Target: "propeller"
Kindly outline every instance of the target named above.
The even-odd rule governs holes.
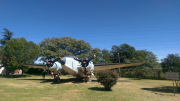
[[[80,62],[81,62],[82,66],[83,68],[84,66],[84,74],[86,77],[87,73],[86,68],[89,64],[90,61],[95,58],[95,55],[93,56],[88,59],[89,58],[85,58],[82,60],[77,59],[79,58],[73,58],[76,60]]]
[[[61,61],[61,57],[58,58],[52,61],[46,61],[46,59],[44,58],[39,59],[42,60],[44,62],[46,62],[46,66],[48,67],[48,74],[49,72],[49,68],[53,66],[53,64],[57,61],[61,63],[61,64],[65,64],[65,63],[62,59]]]
[[[62,59],[61,61],[61,57],[57,58],[55,60],[51,61],[46,61],[46,59],[44,58],[40,58],[40,62],[42,60],[44,63],[45,61],[48,68],[53,65],[53,63],[57,61],[61,63],[61,64],[65,64],[65,63]]]
[[[42,60],[43,62],[47,62],[45,58],[40,58],[39,62],[40,61]]]

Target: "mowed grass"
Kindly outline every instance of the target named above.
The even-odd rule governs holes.
[[[54,83],[50,76],[46,76],[46,79],[42,79],[42,77],[40,76],[28,75],[23,76],[15,75],[12,75],[8,76],[0,76],[0,101],[180,101],[180,90],[176,93],[175,97],[173,91],[173,86],[172,81],[168,80],[151,80],[145,79],[141,80],[128,78],[121,78],[119,79],[117,84],[112,88],[112,91],[105,91],[105,90],[102,85],[101,85],[97,82],[95,77],[92,77],[92,83],[84,83],[83,80],[75,78],[76,77],[70,76],[61,76],[61,82],[59,83]]]

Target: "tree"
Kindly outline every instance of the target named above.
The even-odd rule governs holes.
[[[69,37],[64,37],[60,38],[56,37],[54,37],[50,39],[48,38],[44,39],[44,41],[43,41],[39,44],[40,46],[40,55],[46,58],[46,59],[50,59],[60,57],[72,55],[75,55],[80,56],[86,54],[90,51],[91,47],[89,43],[88,43],[83,40],[77,40],[73,38]]]
[[[112,57],[112,62],[117,63],[119,62],[118,53],[119,53],[121,63],[122,62],[128,62],[124,60],[131,60],[133,58],[135,50],[135,48],[125,43],[126,44],[123,44],[119,46],[113,45],[111,50],[111,54],[113,58]]]
[[[135,48],[127,44],[123,44],[119,46],[114,45],[112,48],[111,53],[112,58],[113,56],[112,60],[114,63],[118,63],[119,61],[118,56],[118,52],[120,56],[120,61],[123,62],[145,62],[145,64],[143,66],[150,68],[155,68],[160,67],[160,64],[156,61],[158,61],[156,55],[153,53],[146,50],[135,50]]]
[[[0,45],[1,43],[4,47],[5,46],[7,41],[11,39],[13,35],[13,32],[11,32],[7,29],[6,28],[2,29],[6,32],[2,32],[4,37],[4,38],[0,40]]]
[[[92,59],[93,63],[98,64],[102,63],[102,57],[101,50],[98,48],[94,48],[90,50],[88,54],[89,54],[90,57],[94,55],[96,55],[96,56],[93,60]]]
[[[33,41],[27,42],[28,41],[24,38],[14,38],[16,39],[12,39],[7,42],[5,48],[4,46],[4,51],[3,56],[7,58],[2,61],[4,62],[3,65],[5,65],[6,69],[9,70],[14,70],[18,68],[18,69],[22,69],[24,68],[20,65],[30,63],[34,63],[35,59],[36,61],[39,55],[39,46],[32,42]]]
[[[156,61],[158,61],[156,55],[152,52],[145,50],[139,50],[135,51],[133,59],[132,58],[131,62],[145,62],[144,66],[150,68],[159,68],[160,66],[160,64]]]
[[[83,57],[93,57],[91,56],[96,55],[95,59],[92,60],[93,63],[98,64],[107,63],[111,63],[110,58],[110,52],[109,51],[105,49],[101,50],[98,48],[94,48],[92,49],[87,53],[79,55],[77,55],[78,58],[83,59],[85,58]]]
[[[180,58],[179,54],[168,54],[166,58],[162,59],[161,58],[161,62],[162,68],[166,69],[170,71],[179,72],[180,70]]]
[[[0,46],[0,56],[3,56],[4,48],[4,46]]]
[[[111,63],[111,59],[110,52],[108,50],[104,49],[100,52],[102,52],[102,60],[103,58],[102,62],[105,63]]]

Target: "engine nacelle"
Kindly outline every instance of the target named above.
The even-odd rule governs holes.
[[[52,66],[52,67],[48,69],[51,71],[55,71],[53,72],[57,71],[61,71],[62,70],[62,66],[61,63],[57,62],[55,62]]]
[[[94,70],[94,65],[92,61],[90,61],[87,67],[91,68],[90,69],[90,70]]]

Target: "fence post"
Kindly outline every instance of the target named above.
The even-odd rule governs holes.
[[[158,71],[158,79],[160,79],[160,71]]]

